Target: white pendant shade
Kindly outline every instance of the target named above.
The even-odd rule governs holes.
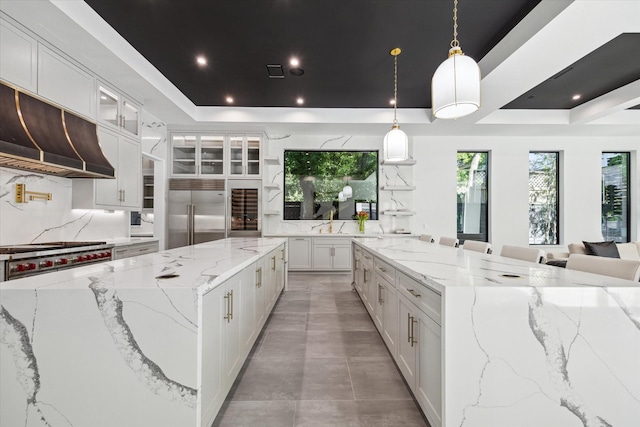
[[[435,117],[442,119],[452,119],[462,117],[475,112],[480,106],[480,85],[481,75],[479,67],[473,59],[463,54],[459,47],[455,47],[450,50],[450,56],[437,69],[432,78],[432,110]]]
[[[340,202],[344,202],[348,199],[344,196],[343,192],[339,192],[338,197],[338,201]]]
[[[345,199],[351,198],[353,195],[353,191],[351,186],[350,185],[346,185],[343,189],[342,194],[344,195]]]
[[[388,161],[402,161],[409,158],[408,147],[408,136],[395,125],[384,137],[384,158]]]

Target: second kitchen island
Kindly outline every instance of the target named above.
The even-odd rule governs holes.
[[[286,272],[286,238],[238,238],[222,240],[7,282],[0,283],[0,426],[45,426],[140,427],[210,426],[216,415],[285,284]]]
[[[532,427],[637,426],[640,415],[640,283],[432,244],[413,239],[353,239],[355,265],[354,285],[409,386],[432,426],[505,427]]]

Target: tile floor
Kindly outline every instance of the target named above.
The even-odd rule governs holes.
[[[252,427],[307,426],[374,426],[378,427],[421,426],[429,425],[416,404],[357,294],[351,290],[351,274],[325,274],[289,273],[289,291],[283,293],[241,371],[215,421],[214,426]]]

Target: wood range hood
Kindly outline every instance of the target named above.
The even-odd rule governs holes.
[[[96,124],[61,108],[53,105],[0,81],[0,167],[4,167],[70,178],[115,178],[114,168],[105,157],[99,144]]]

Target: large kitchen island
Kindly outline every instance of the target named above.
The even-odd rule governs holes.
[[[554,427],[607,426],[631,427],[640,425],[640,284],[634,282],[436,245],[413,239],[354,239],[354,285],[408,384],[432,426],[515,427]]]
[[[222,240],[0,283],[0,426],[177,427],[210,426],[284,286],[286,275],[286,238],[240,238]]]

